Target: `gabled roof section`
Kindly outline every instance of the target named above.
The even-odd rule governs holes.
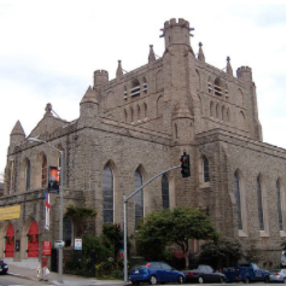
[[[18,120],[13,129],[10,135],[21,135],[25,136],[25,133],[21,124],[19,120]]]
[[[57,129],[61,127],[62,127],[68,123],[68,121],[55,117],[53,115],[51,111],[52,111],[51,105],[49,104],[48,104],[45,110],[46,112],[41,120],[32,131],[29,137],[34,137],[38,138],[43,134],[50,134],[54,132]]]

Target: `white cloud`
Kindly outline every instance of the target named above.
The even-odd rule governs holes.
[[[149,45],[153,44],[156,55],[162,56],[164,49],[164,39],[159,38],[164,22],[172,18],[183,18],[189,21],[191,26],[195,28],[191,41],[194,52],[198,53],[198,43],[202,41],[207,63],[222,69],[226,66],[226,57],[230,56],[233,69],[246,65],[253,69],[253,79],[256,84],[260,119],[263,127],[264,141],[286,148],[286,141],[283,134],[283,128],[286,123],[284,101],[286,86],[286,37],[285,1],[243,1],[195,1],[189,0],[165,1],[161,0],[155,1],[145,0],[144,2],[128,0],[90,1],[0,1],[0,31],[1,37],[0,60],[0,83],[2,135],[0,145],[0,172],[4,170],[10,133],[19,119],[27,135],[42,117],[47,103],[51,102],[57,113],[64,119],[71,120],[78,118],[80,101],[88,86],[93,84],[93,70],[104,69],[109,71],[110,79],[114,78],[118,59],[122,60],[123,69],[130,71],[147,63]]]

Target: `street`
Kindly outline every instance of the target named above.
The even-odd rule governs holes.
[[[40,281],[42,282],[36,281],[34,281],[26,279],[13,276],[9,275],[0,275],[0,286],[36,286],[53,285],[48,282]]]
[[[55,285],[47,281],[35,281],[23,278],[17,277],[10,275],[0,275],[0,286],[46,286],[44,285],[48,286]],[[252,285],[258,286],[263,285],[265,286],[270,285],[274,286],[272,282],[272,284],[271,283],[267,284],[262,282],[253,282]],[[243,283],[225,283],[222,285],[240,286],[244,285],[243,284]],[[218,286],[223,284],[215,283],[209,283],[205,285],[214,286]],[[198,283],[185,283],[182,285],[201,285]],[[166,283],[165,285],[173,286],[174,285],[178,285],[180,284],[176,284]],[[142,283],[139,285],[148,285],[148,283]],[[85,283],[84,283],[81,285],[89,285]],[[123,281],[122,284],[123,286]]]

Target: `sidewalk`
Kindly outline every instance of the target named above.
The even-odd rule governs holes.
[[[55,285],[80,286],[91,286],[95,285],[100,286],[109,286],[107,285],[116,286],[120,286],[124,285],[124,282],[119,280],[99,280],[95,278],[87,278],[80,276],[75,275],[63,274],[63,283],[59,283],[58,280],[58,274],[54,272],[50,272],[49,276],[48,277],[48,283],[51,284]],[[31,269],[20,267],[13,265],[8,265],[9,269],[8,274],[26,279],[35,281],[39,281],[39,280],[36,275],[36,269]],[[41,281],[39,282],[44,284],[43,285],[47,284],[47,282],[45,281]]]

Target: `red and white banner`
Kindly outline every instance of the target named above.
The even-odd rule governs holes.
[[[50,224],[50,194],[47,192],[44,193],[45,209],[45,229],[48,230],[49,230]]]

